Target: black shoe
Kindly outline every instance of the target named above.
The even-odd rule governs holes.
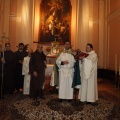
[[[71,102],[71,100],[69,99],[66,101]]]
[[[94,106],[97,106],[99,104],[95,102],[87,102],[86,104]]]
[[[59,102],[62,102],[63,100],[64,99],[59,99]]]
[[[95,102],[92,102],[91,105],[93,106],[97,106],[99,104]]]
[[[93,103],[91,102],[86,102],[86,104],[91,105]]]

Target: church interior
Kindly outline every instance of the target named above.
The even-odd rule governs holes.
[[[5,43],[10,43],[11,49],[15,53],[18,49],[19,42],[29,46],[29,48],[35,51],[38,43],[41,43],[43,47],[43,52],[46,54],[47,64],[45,88],[45,100],[42,99],[39,106],[33,106],[30,104],[32,100],[30,99],[28,95],[23,95],[22,92],[11,94],[7,94],[4,99],[0,99],[0,119],[7,120],[119,120],[120,118],[120,53],[120,16],[120,0],[0,0],[0,43],[4,49]],[[57,93],[58,91],[49,85],[54,64],[56,55],[64,48],[64,44],[66,41],[70,41],[72,50],[74,51],[78,50],[85,51],[87,43],[91,43],[98,57],[97,73],[98,93],[98,106],[85,105],[81,104],[78,99],[76,101],[76,97],[74,94],[74,100],[70,103],[66,102],[66,101],[61,104],[57,100]],[[50,31],[51,36],[44,36],[43,29]],[[52,29],[59,27],[59,24],[61,25],[59,34],[57,29]],[[64,37],[61,33],[67,31]],[[78,89],[75,89],[74,93],[78,93]],[[51,12],[55,9],[58,9],[58,11]],[[57,16],[54,22],[54,15]],[[62,24],[67,24],[65,25],[63,27]],[[59,19],[59,23],[56,22]],[[58,5],[58,7],[54,7]]]

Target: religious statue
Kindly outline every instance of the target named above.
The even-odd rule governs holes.
[[[60,50],[59,41],[58,43],[55,39],[55,41],[51,42],[51,54],[54,55],[58,54]]]

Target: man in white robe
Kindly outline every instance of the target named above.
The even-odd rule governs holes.
[[[81,76],[81,86],[79,92],[79,97],[81,102],[86,102],[92,104],[93,106],[96,101],[97,99],[98,101],[98,95],[97,80],[97,62],[98,60],[97,55],[93,49],[93,48],[92,44],[87,44],[86,47],[86,51],[89,55],[86,58],[82,57],[81,56],[80,61],[79,65],[80,63],[81,74],[80,72]]]
[[[24,58],[22,69],[22,75],[24,75],[24,79],[23,90],[23,94],[28,95],[29,95],[30,87],[30,77],[31,77],[29,73],[29,63],[32,51],[33,50],[28,50],[28,55],[29,56],[25,57]]]
[[[59,56],[56,61],[56,63],[59,69],[58,72],[59,70],[59,99],[61,103],[63,99],[65,99],[69,100],[73,99],[73,90],[72,85],[74,73],[74,67],[75,61],[74,57],[71,53],[70,44],[70,42],[66,42],[65,44],[65,48],[61,54]]]

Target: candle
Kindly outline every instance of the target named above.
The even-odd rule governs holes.
[[[115,74],[117,74],[117,54],[115,54]]]

